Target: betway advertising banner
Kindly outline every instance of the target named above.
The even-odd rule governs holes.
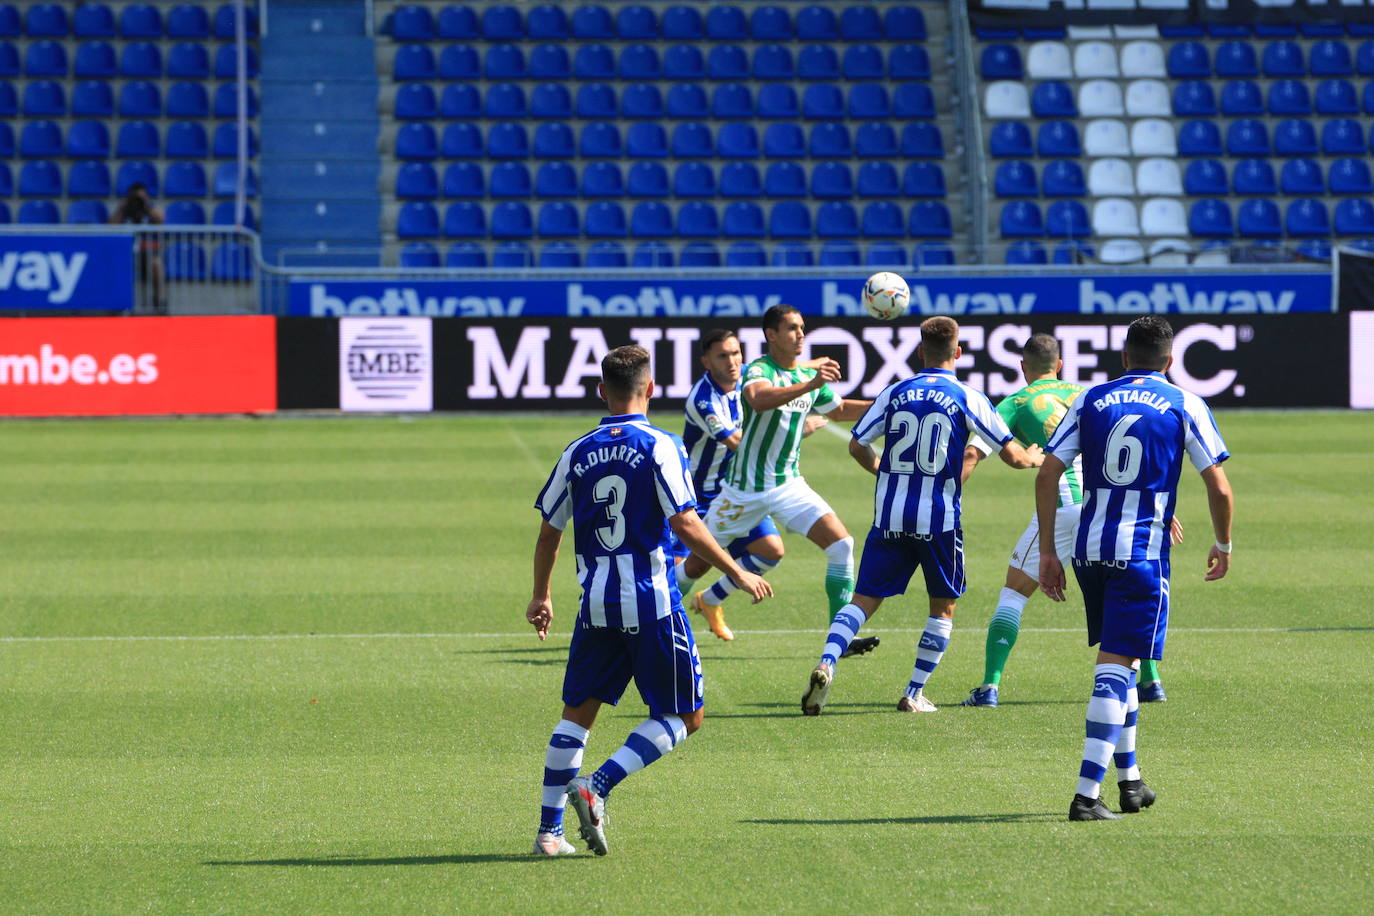
[[[74,416],[237,413],[273,411],[277,407],[275,319],[265,316],[197,317],[25,318],[0,320],[0,416]]]
[[[859,296],[865,274],[848,277],[763,277],[692,279],[558,280],[295,280],[289,285],[289,314],[314,317],[413,317],[486,319],[564,316],[575,318],[740,318],[761,316],[770,306],[786,303],[813,317],[864,316]],[[997,276],[908,276],[913,315],[998,316],[1057,314],[1106,315],[1172,314],[1189,315],[1254,315],[1331,312],[1333,308],[1330,272],[1296,273],[1268,273]]]
[[[133,309],[133,240],[129,234],[93,235],[18,235],[0,234],[0,311],[10,312],[75,311],[124,311]]]

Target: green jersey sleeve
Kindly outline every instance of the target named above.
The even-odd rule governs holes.
[[[775,374],[770,366],[763,360],[757,360],[747,366],[741,385],[747,385],[753,382],[762,381],[775,382]]]
[[[841,399],[836,396],[828,384],[823,384],[816,392],[816,396],[813,402],[813,408],[821,413],[828,413],[840,407],[841,405]]]

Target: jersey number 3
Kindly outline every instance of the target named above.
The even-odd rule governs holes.
[[[609,525],[599,527],[595,530],[596,536],[602,547],[608,551],[613,551],[619,548],[625,540],[626,528],[623,512],[627,489],[626,481],[618,475],[611,475],[599,479],[593,487],[593,497],[596,503],[605,505]]]
[[[948,446],[953,427],[952,421],[944,413],[930,413],[918,420],[910,414],[898,413],[893,416],[889,435],[901,434],[893,447],[889,465],[890,472],[911,474],[917,465],[924,474],[933,476],[943,471],[946,465]],[[908,452],[914,442],[916,446],[914,464]]]

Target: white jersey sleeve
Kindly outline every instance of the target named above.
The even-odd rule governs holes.
[[[738,424],[732,419],[730,408],[724,397],[713,389],[708,393],[700,390],[696,398],[687,400],[685,411],[688,421],[719,442],[728,438],[738,430]],[[704,383],[699,389],[705,388]]]
[[[1184,392],[1184,408],[1187,418],[1187,428],[1185,434],[1185,444],[1190,460],[1199,472],[1230,457],[1210,409],[1201,398],[1188,392]]]
[[[869,445],[877,439],[885,434],[885,418],[893,386],[889,386],[882,391],[855,425],[852,430],[852,437],[864,445]]]
[[[1006,424],[986,396],[979,391],[965,387],[966,420],[968,429],[972,435],[971,439],[975,445],[982,439],[987,443],[995,443],[995,450],[1000,451],[1013,437]]]
[[[664,518],[668,518],[690,508],[695,508],[697,501],[691,478],[688,458],[680,441],[667,434],[659,434],[656,438],[653,456],[657,496]]]
[[[569,468],[573,449],[570,445],[564,452],[538,497],[535,506],[550,525],[560,531],[565,529],[571,517],[572,503],[570,488]]]
[[[1081,452],[1080,437],[1080,416],[1085,397],[1079,396],[1070,404],[1067,412],[1051,437],[1045,449],[1045,453],[1053,455],[1070,467]]]

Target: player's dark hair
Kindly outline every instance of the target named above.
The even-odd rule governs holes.
[[[628,345],[613,349],[601,360],[602,382],[607,394],[622,398],[633,397],[642,391],[648,379],[650,370],[650,355],[644,348],[637,345]]]
[[[1058,342],[1052,335],[1045,333],[1036,333],[1026,341],[1022,349],[1022,356],[1030,373],[1040,375],[1054,370],[1060,358],[1060,348]]]
[[[762,327],[765,331],[770,329],[775,331],[779,329],[786,315],[799,312],[798,308],[785,304],[781,304],[770,307],[765,313],[762,322]]]
[[[704,356],[708,354],[713,346],[717,343],[737,336],[734,331],[722,328],[707,330],[702,336],[700,340],[700,354]]]
[[[1162,370],[1168,362],[1171,352],[1174,333],[1172,327],[1166,319],[1157,315],[1146,315],[1133,321],[1128,328],[1124,349],[1128,368]]]
[[[924,363],[928,366],[937,365],[947,361],[953,357],[959,341],[959,326],[955,320],[947,316],[935,316],[925,320],[921,325],[921,347]]]

